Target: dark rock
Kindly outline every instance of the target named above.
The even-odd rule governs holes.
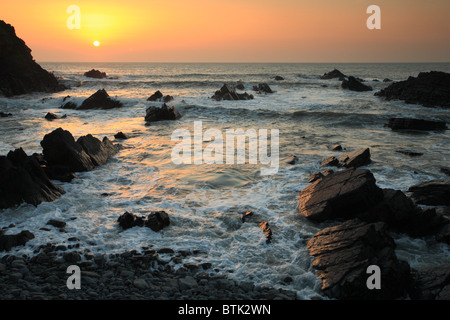
[[[90,157],[92,161],[95,166],[99,166],[105,164],[109,158],[118,152],[119,148],[115,145],[106,137],[103,138],[103,141],[101,141],[90,134],[80,137],[76,142],[81,145],[84,150]]]
[[[283,77],[279,76],[275,76],[275,78],[273,78],[277,81],[280,81],[285,80]]]
[[[321,166],[337,166],[339,164],[339,160],[336,157],[332,156],[326,159],[321,162]]]
[[[413,186],[409,188],[408,192],[412,192],[411,198],[418,204],[429,205],[438,205],[450,206],[450,180],[434,180],[421,183]]]
[[[364,148],[357,150],[343,154],[339,159],[338,167],[344,167],[348,168],[352,167],[355,168],[366,165],[371,163],[370,153],[370,149],[368,148]]]
[[[450,298],[448,295],[448,291],[450,284],[450,264],[442,264],[430,267],[425,269],[421,270],[415,274],[414,279],[416,283],[417,289],[416,295],[412,295],[414,299],[427,300],[442,299],[445,293],[446,299]]]
[[[384,81],[383,82],[387,83],[385,82],[390,82],[394,81],[388,78],[386,78],[382,80]]]
[[[86,152],[80,144],[75,141],[71,133],[61,128],[59,128],[44,136],[44,138],[40,143],[43,148],[43,154],[49,166],[63,166],[68,167],[70,172],[80,172],[93,170],[95,166],[90,156]]]
[[[76,109],[78,108],[77,104],[74,103],[69,101],[70,102],[68,102],[64,104],[59,108],[63,109]]]
[[[299,212],[308,219],[318,221],[322,221],[339,218],[353,218],[358,214],[366,211],[380,202],[383,198],[383,191],[376,185],[374,176],[370,171],[361,169],[347,169],[323,177],[304,188],[299,195]]]
[[[98,70],[94,69],[93,69],[89,71],[84,73],[84,76],[92,78],[100,79],[107,78],[107,76],[105,72],[102,72]]]
[[[181,118],[181,114],[176,110],[174,106],[170,107],[168,106],[164,103],[161,107],[150,106],[146,111],[145,121],[148,123],[149,122],[161,121],[168,120],[176,120],[180,118]]]
[[[297,163],[299,159],[298,157],[294,155],[290,155],[289,157],[285,159],[285,161],[288,165],[289,164],[293,165]]]
[[[245,90],[245,87],[243,83],[238,83],[235,87],[236,89],[241,90]]]
[[[316,172],[318,173],[315,173],[311,175],[309,181],[307,182],[311,183],[316,181],[320,179],[324,176],[321,172]]]
[[[50,180],[57,180],[63,182],[70,182],[74,179],[75,179],[79,178],[71,171],[70,167],[61,165],[54,165],[50,166],[44,165],[46,166],[43,166],[44,171]]]
[[[153,212],[148,215],[146,220],[145,222],[145,226],[150,228],[154,231],[156,232],[161,230],[165,227],[170,225],[170,220],[168,214],[164,211],[156,211],[158,212]]]
[[[226,84],[224,84],[221,89],[215,92],[214,96],[212,96],[212,99],[214,99],[218,101],[225,100],[248,100],[253,99],[253,95],[250,95],[245,92],[246,93],[240,94],[236,93],[235,89],[231,86]]]
[[[103,89],[101,89],[89,97],[85,100],[83,102],[80,107],[77,108],[77,110],[98,109],[108,109],[119,108],[123,106],[123,105],[120,101],[113,99],[111,99],[107,92]]]
[[[437,107],[450,108],[450,74],[436,71],[429,72],[420,72],[417,78],[411,77],[404,81],[396,82],[374,94],[378,96],[384,97],[388,100],[396,99],[405,101],[406,103],[422,105],[426,107]]]
[[[328,149],[332,151],[339,151],[343,150],[342,146],[339,144],[336,144],[328,146]]]
[[[64,261],[68,262],[69,263],[76,263],[80,261],[81,261],[82,258],[80,254],[76,252],[72,251],[70,252],[64,253],[63,257]]]
[[[334,227],[325,228],[317,233],[308,243],[309,254],[314,257],[313,266],[317,271],[315,275],[322,280],[322,291],[329,297],[340,299],[394,299],[404,297],[411,287],[411,277],[409,265],[405,262],[398,260],[395,254],[395,243],[388,233],[384,224],[380,222],[369,224],[353,219]],[[379,266],[381,274],[381,289],[369,290],[367,286],[368,273],[367,268],[372,265]]]
[[[271,243],[272,236],[272,232],[269,226],[268,222],[262,222],[259,224],[259,228],[262,229],[266,238],[266,242],[267,244]]]
[[[119,216],[118,220],[117,220],[120,226],[125,230],[131,228],[135,226],[143,226],[144,222],[143,218],[139,217],[136,216],[131,213],[127,212],[126,211],[123,215]]]
[[[38,162],[35,157],[29,157],[21,148],[9,152],[7,156],[0,156],[0,208],[8,208],[25,202],[36,206],[42,202],[52,202],[66,192],[61,187],[57,186],[51,182]]]
[[[35,238],[33,234],[27,230],[23,231],[22,230],[19,234],[11,235],[5,235],[3,230],[0,229],[0,251],[10,251],[12,247],[19,246],[23,246],[30,240]]]
[[[446,130],[446,124],[444,121],[426,120],[422,119],[404,118],[391,118],[386,126],[394,130],[421,130],[425,131],[440,130]]]
[[[52,219],[47,222],[47,225],[51,225],[58,228],[64,228],[66,226],[66,222],[59,220]]]
[[[333,71],[326,73],[322,76],[321,75],[321,79],[326,79],[326,80],[330,79],[339,78],[340,80],[344,80],[347,76],[343,74],[343,73],[336,69],[333,70]]]
[[[270,87],[267,83],[261,83],[256,86],[253,87],[253,90],[258,92],[259,93],[263,92],[264,93],[273,93],[272,89]]]
[[[167,95],[163,97],[163,102],[166,103],[171,101],[174,100],[174,97],[169,95]]]
[[[118,133],[114,135],[115,139],[129,139],[129,137],[125,134],[122,132],[118,132]]]
[[[13,116],[11,115],[13,114],[9,113],[0,112],[0,116],[1,118],[8,117]]]
[[[162,97],[163,99],[163,95],[159,90],[157,91],[148,98],[147,101],[153,101],[151,102],[159,101]]]
[[[424,153],[420,153],[409,150],[396,150],[396,152],[406,155],[413,157],[420,156],[424,155],[422,154]]]
[[[448,176],[450,176],[450,168],[448,167],[441,167],[440,170],[442,172]]]
[[[352,76],[351,75],[348,79],[344,79],[341,84],[341,88],[343,89],[347,89],[353,91],[361,92],[366,91],[371,91],[372,89],[372,87],[364,85],[354,77]]]
[[[255,214],[251,211],[247,211],[243,214],[242,218],[242,222],[245,223],[247,219],[253,216]]]
[[[53,113],[49,112],[48,112],[45,117],[45,119],[52,121],[51,120],[59,119],[59,117]]]
[[[31,49],[27,47],[24,41],[16,36],[14,28],[0,19],[0,93],[7,97],[34,92],[55,92],[64,90],[66,88],[59,83],[54,75],[45,70],[33,60],[31,53]]]

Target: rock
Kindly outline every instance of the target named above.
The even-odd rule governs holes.
[[[93,69],[89,71],[84,73],[84,76],[92,78],[100,79],[107,78],[107,76],[105,72],[102,72],[98,70],[94,69]]]
[[[139,278],[134,280],[133,285],[137,288],[142,290],[145,289],[149,288],[149,286],[147,282],[143,279],[142,279]]]
[[[433,300],[438,298],[442,298],[444,294],[449,298],[448,294],[448,290],[450,285],[450,264],[442,264],[430,267],[429,267],[419,271],[414,277],[418,291],[413,296],[414,299],[427,300]],[[441,292],[443,294],[440,296]]]
[[[266,238],[266,242],[267,244],[271,243],[272,236],[272,232],[269,226],[268,222],[264,222],[266,221],[259,223],[259,228],[262,229]]]
[[[444,180],[433,180],[417,184],[409,188],[407,192],[412,192],[411,198],[418,204],[428,205],[432,206],[435,205],[440,206],[438,205],[450,206],[450,179]]]
[[[343,150],[342,146],[339,144],[335,144],[331,145],[327,147],[329,149],[327,150],[335,151],[339,151]]]
[[[261,83],[256,86],[253,87],[253,90],[258,92],[259,93],[263,92],[264,93],[273,93],[272,89],[270,87],[267,83]]]
[[[164,103],[161,107],[150,106],[146,111],[145,121],[148,123],[151,122],[161,121],[168,120],[176,120],[180,118],[181,118],[181,114],[176,110],[174,106],[170,107],[168,106]]]
[[[293,165],[297,163],[299,159],[298,157],[294,155],[291,155],[285,159],[285,163]]]
[[[393,130],[420,130],[424,131],[441,130],[446,130],[446,124],[444,121],[426,120],[422,119],[404,118],[391,118],[385,126],[390,128]]]
[[[72,252],[68,252],[64,253],[63,257],[64,261],[68,262],[69,263],[76,263],[80,261],[81,261],[82,258],[80,254],[74,251],[70,251]]]
[[[44,171],[50,180],[57,180],[63,182],[70,182],[74,179],[78,178],[71,170],[68,166],[54,165],[49,166],[45,165],[46,166],[43,166]]]
[[[250,95],[245,92],[246,93],[240,94],[236,93],[235,89],[231,86],[226,84],[224,84],[221,89],[215,92],[214,96],[211,98],[217,100],[215,101],[228,100],[249,100],[254,98],[253,95]]]
[[[66,88],[60,84],[54,75],[45,70],[38,64],[34,60],[31,54],[31,49],[26,45],[24,41],[16,36],[15,28],[1,20],[0,21],[0,93],[7,97],[35,92],[55,92],[64,90]]]
[[[377,96],[384,97],[388,100],[396,99],[405,101],[406,103],[417,104],[427,107],[437,107],[450,108],[450,74],[436,71],[429,72],[423,72],[419,73],[418,77],[409,77],[407,80],[394,83],[374,94]]]
[[[77,108],[77,110],[98,109],[108,109],[119,108],[123,106],[123,105],[120,101],[113,99],[112,100],[106,91],[106,90],[102,89],[100,90],[99,90],[95,93],[82,102],[81,106]]]
[[[309,181],[307,182],[311,183],[316,181],[320,179],[324,176],[321,172],[316,172],[318,173],[315,173],[311,175]]]
[[[448,176],[450,176],[450,167],[441,167],[440,170],[442,172]]]
[[[322,161],[320,165],[323,166],[337,166],[339,164],[339,160],[336,157],[332,156]]]
[[[63,128],[59,128],[45,135],[40,144],[43,148],[43,154],[49,166],[63,166],[68,167],[71,172],[80,172],[93,170],[95,166],[90,157],[79,143],[77,143],[70,132],[62,129]]]
[[[148,98],[147,101],[152,101],[152,102],[156,101],[160,101],[161,98],[163,98],[163,95],[159,90],[157,91]]]
[[[344,78],[348,77],[347,76],[343,74],[343,73],[336,69],[333,70],[333,71],[326,73],[322,76],[321,75],[321,79],[326,79],[326,80],[330,79],[339,78],[341,81],[345,79]]]
[[[185,290],[194,289],[198,287],[198,284],[196,280],[191,276],[186,276],[183,278],[178,279],[178,283],[180,291],[181,290]]]
[[[347,89],[353,91],[361,92],[365,91],[369,91],[373,90],[372,87],[364,85],[354,77],[352,76],[351,75],[348,79],[344,79],[341,84],[341,88],[343,89]]]
[[[163,102],[166,103],[171,101],[174,100],[174,97],[169,95],[167,95],[163,97]]]
[[[396,150],[397,153],[399,153],[410,156],[411,157],[422,156],[423,154],[424,153],[420,153],[409,150]]]
[[[339,159],[338,167],[343,167],[348,168],[352,167],[355,168],[362,166],[367,165],[371,163],[370,153],[370,149],[368,148],[364,148],[357,150],[343,154]]]
[[[3,118],[13,116],[11,115],[13,114],[9,113],[0,112],[0,118]]]
[[[51,225],[58,228],[64,228],[66,226],[66,222],[59,220],[52,219],[47,222],[47,225]]]
[[[170,225],[170,220],[168,214],[164,211],[156,211],[158,212],[154,212],[150,213],[147,217],[147,219],[145,222],[145,226],[150,228],[154,231],[156,232],[161,230],[165,227]]]
[[[118,220],[117,220],[120,226],[125,230],[131,228],[135,226],[143,226],[144,224],[143,218],[137,217],[131,213],[127,212],[126,211],[123,215],[119,216]]]
[[[386,78],[384,79],[383,80],[384,83],[389,82],[390,82],[394,81],[388,78]]]
[[[243,223],[245,223],[247,219],[253,216],[255,214],[251,211],[246,211],[243,215],[241,220],[242,220]]]
[[[59,108],[63,109],[74,109],[74,110],[78,108],[77,104],[74,103],[69,101],[70,102],[68,102],[64,104]]]
[[[0,156],[0,209],[12,207],[25,202],[36,206],[42,202],[50,202],[55,200],[65,193],[63,189],[51,182],[38,162],[35,157],[29,156],[21,148],[9,152],[7,156]]]
[[[322,290],[328,297],[339,299],[394,299],[404,297],[411,287],[411,278],[409,265],[405,262],[398,260],[395,254],[395,243],[387,232],[384,224],[380,222],[369,224],[353,219],[334,227],[325,228],[314,235],[307,245],[310,255],[314,257],[313,266],[317,271],[316,276],[322,280]],[[381,274],[381,289],[369,290],[367,286],[368,275],[367,268],[372,265],[379,266]]]
[[[12,247],[19,246],[24,246],[29,240],[34,239],[34,234],[33,234],[29,231],[28,230],[22,231],[18,234],[12,235],[5,235],[3,230],[0,229],[0,251],[10,251]]]
[[[352,169],[341,171],[325,176],[309,185],[302,190],[299,195],[299,212],[309,220],[322,221],[339,218],[353,218],[358,214],[366,211],[380,202],[383,198],[383,191],[376,185],[374,176],[370,171],[361,169]]]
[[[118,132],[118,133],[114,135],[115,139],[129,139],[129,137],[125,134],[122,132]]]
[[[94,137],[90,134],[80,137],[76,142],[81,145],[83,149],[90,157],[92,161],[95,166],[99,166],[105,164],[110,157],[114,155],[119,151],[119,147],[115,145],[105,136],[102,141]]]
[[[277,77],[276,75],[274,79],[277,81],[280,81],[285,80],[283,77],[277,75]]]
[[[245,87],[243,83],[238,83],[235,87],[236,89],[241,90],[245,90]]]
[[[46,119],[50,121],[58,119],[63,119],[67,117],[67,115],[63,115],[65,116],[60,117],[53,113],[49,112],[48,112],[45,117],[45,119]]]

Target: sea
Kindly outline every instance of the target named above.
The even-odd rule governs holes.
[[[373,94],[390,84],[384,78],[401,81],[420,72],[437,71],[450,72],[450,63],[138,63],[39,63],[45,69],[54,73],[69,89],[56,93],[36,93],[10,98],[0,97],[0,111],[14,114],[10,117],[0,119],[0,154],[5,155],[11,150],[22,147],[28,155],[43,152],[40,143],[46,134],[60,127],[71,132],[74,137],[90,134],[101,139],[105,136],[124,147],[104,165],[89,172],[77,173],[78,178],[69,183],[54,181],[67,192],[55,201],[34,206],[26,204],[0,211],[0,227],[15,226],[6,230],[8,235],[29,229],[36,237],[22,246],[0,255],[13,254],[33,256],[40,245],[49,243],[68,245],[71,237],[79,238],[80,250],[88,248],[95,254],[110,254],[145,248],[169,248],[197,253],[184,258],[181,265],[169,260],[171,255],[161,255],[176,270],[186,263],[211,263],[212,267],[204,272],[225,274],[236,281],[251,281],[258,285],[294,290],[301,299],[324,298],[320,290],[321,281],[316,278],[306,243],[314,234],[334,222],[312,223],[298,213],[298,194],[308,183],[310,176],[324,168],[319,165],[323,159],[341,153],[328,150],[327,146],[338,143],[347,151],[370,147],[372,163],[366,166],[375,175],[377,186],[407,191],[410,186],[427,180],[443,178],[440,168],[450,163],[450,131],[411,133],[394,132],[384,126],[391,117],[413,117],[450,122],[450,110],[413,105],[400,101],[388,101]],[[204,131],[211,129],[225,133],[228,129],[279,131],[279,169],[271,175],[261,175],[261,163],[174,163],[172,152],[179,142],[172,137],[176,129],[194,134],[194,122],[200,122]],[[450,262],[448,245],[436,243],[430,238],[412,238],[406,235],[393,233],[397,256],[417,269]],[[118,226],[117,218],[127,211],[141,216],[157,210],[165,210],[170,216],[170,226],[158,232],[144,227],[135,227],[124,231]],[[107,110],[76,110],[60,109],[64,99],[79,104],[99,89],[105,89],[111,97],[123,102],[123,108]],[[146,109],[151,106],[161,106],[163,102],[150,102],[146,99],[158,90],[175,98],[167,104],[175,107],[183,117],[179,120],[145,123]],[[336,68],[345,74],[362,78],[374,91],[356,92],[340,89],[340,80],[322,80],[319,76]],[[238,101],[217,101],[211,98],[225,83],[234,85],[240,81],[245,85],[244,91],[254,95],[254,100]],[[267,221],[272,231],[271,243],[267,243],[263,232],[255,221]],[[84,72],[97,69],[107,73],[108,78],[99,80],[85,77]],[[66,221],[65,233],[46,225],[51,218]],[[266,82],[274,92],[270,94],[256,93],[251,87]],[[49,121],[44,118],[48,111],[68,118]],[[411,158],[397,150],[411,150],[424,155]],[[115,140],[114,135],[120,131],[130,136],[128,140]],[[291,155],[297,156],[298,162],[292,166],[284,160]],[[248,211],[253,212],[253,217],[244,223],[241,217]],[[204,138],[203,149],[212,140]],[[281,76],[286,80],[276,81],[274,76]],[[50,231],[40,230],[48,226]]]

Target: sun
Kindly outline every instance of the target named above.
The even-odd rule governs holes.
[[[97,47],[100,45],[100,42],[98,41],[94,41],[93,44],[96,48]]]

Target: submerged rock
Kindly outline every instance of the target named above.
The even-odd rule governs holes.
[[[13,114],[9,113],[0,112],[0,118],[11,117],[12,115]]]
[[[34,234],[27,230],[22,231],[18,234],[12,235],[5,235],[3,230],[0,229],[0,251],[10,251],[13,247],[18,246],[23,246],[30,240],[35,238]]]
[[[398,260],[395,254],[395,244],[392,238],[388,234],[384,223],[366,223],[353,219],[334,227],[325,228],[314,235],[307,245],[310,255],[314,257],[313,266],[316,270],[316,276],[322,280],[322,291],[329,297],[340,299],[394,299],[403,297],[409,290],[412,282],[409,265],[405,262]],[[368,274],[368,267],[374,265],[380,268],[382,282],[379,290],[369,290],[367,286]]]
[[[165,211],[156,211],[151,213],[146,217],[140,217],[128,212],[126,212],[122,215],[117,220],[119,224],[124,230],[137,226],[142,227],[144,226],[149,228],[156,232],[161,230],[166,227],[170,225],[170,221],[169,216]]]
[[[212,99],[214,99],[218,101],[225,100],[249,100],[254,98],[253,95],[250,95],[246,93],[246,92],[242,94],[236,93],[235,88],[229,85],[225,84],[224,84],[221,89],[215,92],[214,96],[212,96]]]
[[[181,118],[181,114],[176,110],[174,106],[170,107],[164,103],[161,107],[150,106],[146,111],[145,121],[148,122],[152,122],[168,120],[176,120]]]
[[[273,78],[277,81],[281,81],[285,80],[282,76],[278,76],[278,75]]]
[[[407,80],[394,83],[374,94],[377,96],[384,97],[388,100],[396,99],[405,101],[406,103],[419,104],[428,107],[437,107],[450,108],[450,74],[436,71],[429,72],[423,72],[419,73],[418,77],[409,77]]]
[[[20,148],[9,152],[7,156],[0,156],[0,209],[12,207],[20,204],[24,202],[36,206],[42,202],[51,202],[63,195],[65,192],[62,188],[52,183],[45,173],[41,166],[35,157],[29,156]]]
[[[347,89],[353,91],[361,92],[366,91],[371,91],[373,90],[372,87],[362,84],[361,81],[357,80],[355,77],[351,76],[347,78],[349,79],[344,79],[341,84],[341,88],[343,89]]]
[[[26,45],[24,41],[16,36],[14,27],[0,20],[0,94],[7,97],[34,92],[55,92],[64,90],[66,88],[60,84],[54,75],[45,70],[38,64],[34,60],[31,54],[31,49]]]
[[[418,130],[425,131],[442,130],[446,130],[446,122],[442,121],[429,120],[409,118],[390,118],[388,122],[385,126],[390,128],[393,130]]]
[[[112,100],[106,91],[106,90],[102,89],[100,90],[99,90],[95,93],[82,102],[81,106],[78,107],[77,110],[98,109],[108,109],[119,108],[123,106],[123,105],[120,101],[113,99]]]
[[[336,69],[333,70],[333,71],[326,73],[322,76],[321,75],[321,79],[326,79],[326,80],[330,79],[339,78],[340,81],[344,80],[347,76],[343,74],[343,73]]]
[[[369,148],[363,148],[354,151],[345,153],[338,159],[334,156],[329,157],[321,162],[321,166],[334,166],[348,168],[352,168],[350,167],[356,168],[362,166],[367,165],[371,163],[371,157]]]
[[[98,70],[94,69],[93,69],[89,71],[84,73],[84,76],[92,78],[100,79],[107,78],[107,74]]]
[[[260,84],[253,86],[253,90],[258,92],[259,93],[273,93],[272,89],[270,87],[267,83],[260,83]]]

